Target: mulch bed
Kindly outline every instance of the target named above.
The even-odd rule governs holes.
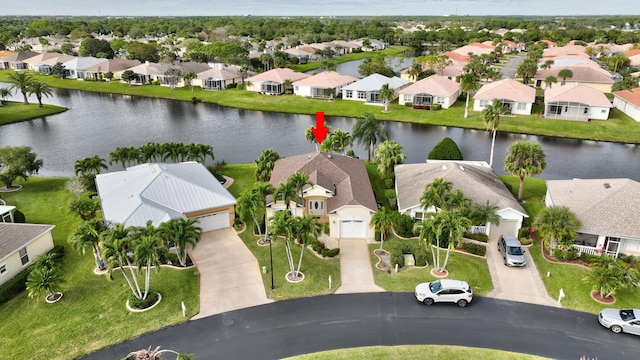
[[[616,298],[612,295],[608,297],[604,297],[599,291],[592,291],[590,294],[592,298],[596,301],[600,303],[607,304],[612,304],[616,302]]]
[[[542,249],[542,253],[545,259],[546,260],[553,263],[569,264],[580,265],[589,268],[589,264],[580,259],[568,260],[569,261],[560,260],[552,256],[548,251],[544,245],[540,248]]]

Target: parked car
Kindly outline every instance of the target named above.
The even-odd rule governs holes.
[[[640,335],[640,309],[629,309],[605,308],[598,314],[598,320],[600,324],[615,333],[619,333],[624,332],[637,335]]]
[[[502,255],[504,264],[508,266],[517,266],[521,267],[526,265],[526,259],[524,255],[524,251],[520,243],[517,238],[511,235],[500,235],[498,242],[498,249]]]
[[[473,295],[472,291],[467,282],[458,280],[446,279],[441,279],[430,282],[418,284],[415,290],[415,295],[417,300],[427,305],[431,305],[437,302],[446,302],[455,303],[461,307],[465,307],[472,301]]]

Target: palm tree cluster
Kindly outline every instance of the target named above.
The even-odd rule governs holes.
[[[330,130],[330,131],[320,146],[320,150],[324,152],[335,152],[345,156],[347,147],[352,147],[353,143],[353,139],[352,135],[348,132],[341,129]]]
[[[390,180],[390,185],[393,185],[394,179],[394,169],[395,165],[403,163],[407,156],[402,153],[403,147],[395,141],[387,141],[382,142],[376,150],[375,153],[375,158],[378,164],[377,169],[380,175],[383,179]],[[388,188],[392,188],[392,186],[387,186]]]
[[[271,178],[271,174],[275,165],[275,162],[280,159],[280,155],[271,148],[262,151],[260,157],[255,161],[257,165],[255,176],[255,180],[262,182],[267,182]]]
[[[365,112],[363,118],[356,121],[352,129],[352,137],[359,145],[367,147],[368,153],[368,161],[371,161],[375,145],[379,140],[383,141],[388,139],[388,133],[383,122],[378,121],[371,112]]]
[[[310,214],[302,216],[294,216],[288,211],[277,211],[274,216],[269,219],[269,227],[274,239],[280,236],[284,238],[285,251],[290,271],[290,280],[294,281],[298,281],[302,279],[300,270],[302,263],[304,252],[308,242],[319,237],[322,231],[322,225],[314,215]],[[292,242],[294,241],[300,245],[300,252],[297,267],[295,265]]]
[[[262,235],[262,225],[266,209],[266,197],[274,193],[275,190],[271,184],[264,182],[259,182],[254,184],[252,189],[243,191],[236,201],[236,212],[242,221],[246,223],[253,220],[259,235],[259,241],[262,245],[268,243],[268,240],[264,239]]]
[[[26,287],[29,298],[37,298],[43,293],[47,293],[47,298],[53,300],[56,296],[56,292],[60,292],[60,286],[63,281],[61,273],[61,259],[58,253],[52,252],[38,257],[31,266],[31,269],[27,278]]]
[[[163,223],[159,227],[155,228],[150,220],[145,226],[133,226],[127,227],[122,224],[107,224],[101,219],[94,218],[87,221],[73,231],[68,240],[72,247],[83,254],[90,248],[93,253],[97,269],[107,271],[111,277],[115,268],[121,271],[135,298],[139,300],[146,300],[150,290],[150,276],[152,267],[159,271],[162,261],[166,258],[170,248],[176,248],[178,262],[183,268],[187,266],[187,251],[189,247],[195,247],[200,240],[202,231],[194,219],[175,218]],[[137,273],[145,273],[145,279],[144,290],[139,284]]]
[[[534,226],[543,238],[543,242],[549,253],[553,256],[555,250],[566,251],[571,249],[578,230],[581,225],[575,214],[567,207],[563,206],[548,206],[540,213],[535,220]]]
[[[42,96],[48,97],[51,96],[53,91],[50,86],[34,78],[30,73],[20,71],[22,72],[13,72],[8,74],[8,80],[11,85],[9,86],[8,91],[16,90],[22,93],[24,100],[24,104],[29,104],[28,99],[29,94],[35,95],[38,101],[40,109],[44,106],[42,103]]]
[[[592,267],[588,274],[582,280],[592,285],[592,290],[596,291],[602,296],[606,298],[613,296],[618,288],[624,288],[636,286],[640,286],[640,274],[637,269],[624,262],[609,255],[605,254],[595,258],[591,263]]]
[[[172,162],[195,161],[205,164],[207,158],[210,157],[213,161],[214,157],[213,149],[210,145],[193,143],[191,144],[186,144],[179,142],[161,143],[150,142],[139,147],[118,147],[109,154],[109,164],[116,163],[120,163],[123,168],[130,165],[150,162],[154,162],[171,160]]]

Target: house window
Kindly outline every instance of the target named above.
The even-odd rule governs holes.
[[[360,99],[365,99],[366,101],[366,92],[360,91],[359,90],[357,94],[359,100]]]
[[[565,105],[564,110],[565,113],[568,112],[568,106],[566,106]]]
[[[488,104],[488,100],[480,100],[479,105],[482,108],[486,107]]]
[[[19,250],[19,254],[21,261],[22,265],[25,265],[29,263],[29,259],[26,248],[23,248]]]
[[[603,114],[604,114],[608,111],[606,109],[602,109],[601,112]]]
[[[345,93],[345,97],[348,98],[352,98],[353,96],[353,91],[351,90],[346,90]]]
[[[440,104],[444,104],[445,100],[444,101],[444,97],[437,97],[436,99],[436,103]]]
[[[526,110],[526,103],[519,103],[521,102],[517,103],[517,109],[520,110]]]
[[[4,265],[0,265],[0,275],[5,275],[3,274],[7,272],[6,267],[6,265],[2,264]]]
[[[411,102],[412,100],[412,95],[410,94],[404,94],[403,97],[403,101],[406,102]]]
[[[585,107],[583,112],[584,114],[588,114],[588,109],[589,108]]]

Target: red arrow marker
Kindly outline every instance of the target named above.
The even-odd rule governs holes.
[[[324,122],[324,112],[316,112],[316,126],[314,129],[312,126],[311,130],[315,137],[318,143],[319,144],[321,145],[329,131],[329,129],[325,127]]]

